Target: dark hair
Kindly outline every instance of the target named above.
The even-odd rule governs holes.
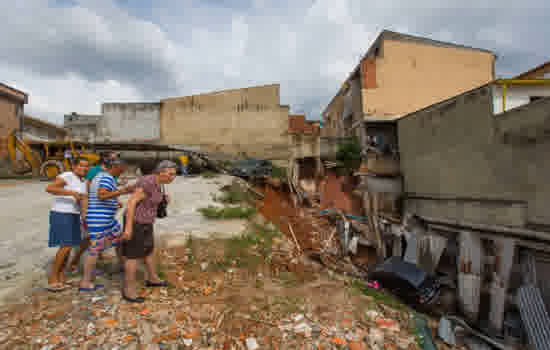
[[[74,158],[73,159],[73,165],[77,165],[81,163],[83,161],[87,162],[89,163],[90,161],[88,159],[80,157],[76,157]]]

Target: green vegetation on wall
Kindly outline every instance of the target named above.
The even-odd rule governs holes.
[[[359,169],[361,162],[361,145],[358,137],[354,137],[339,146],[336,156],[337,160],[343,164],[346,169]]]

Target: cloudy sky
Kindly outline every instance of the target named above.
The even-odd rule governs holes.
[[[497,75],[507,76],[521,72],[550,59],[550,23],[548,19],[550,4],[547,0],[500,1],[492,0],[277,0],[22,0],[18,1],[0,0],[0,81],[29,93],[30,101],[26,111],[38,117],[61,123],[66,112],[99,113],[101,102],[153,101],[166,97],[187,95],[215,90],[273,83],[281,83],[281,104],[290,104],[294,112],[306,112],[309,118],[316,119],[340,85],[381,30],[388,29],[494,50],[498,54]]]

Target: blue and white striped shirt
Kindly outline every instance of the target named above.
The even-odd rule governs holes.
[[[90,186],[88,209],[86,220],[90,234],[99,233],[111,228],[116,224],[115,216],[117,211],[118,203],[117,199],[100,200],[98,196],[98,191],[100,188],[104,188],[110,191],[116,191],[117,187],[116,182],[113,176],[106,172],[101,172],[95,176]]]

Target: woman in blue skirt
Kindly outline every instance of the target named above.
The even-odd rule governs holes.
[[[47,192],[56,196],[55,200],[50,213],[49,247],[59,247],[48,281],[48,290],[54,292],[60,291],[68,288],[65,282],[64,270],[70,255],[73,246],[79,246],[81,241],[81,206],[86,209],[87,193],[86,183],[84,177],[88,171],[89,165],[88,161],[84,159],[74,159],[72,170],[58,175],[54,182],[48,185],[46,189]]]

